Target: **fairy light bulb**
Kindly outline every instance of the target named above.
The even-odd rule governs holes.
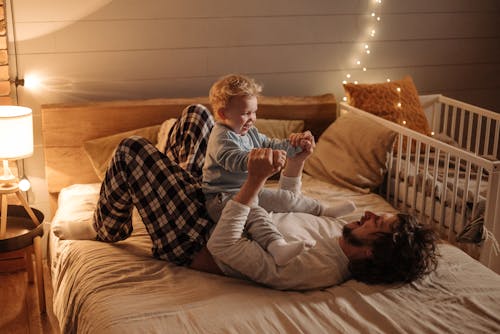
[[[401,102],[398,102],[397,105],[398,108],[401,108],[402,105]],[[405,125],[405,120],[404,123]]]
[[[20,190],[25,192],[29,190],[31,188],[31,184],[29,180],[27,178],[23,178],[19,181],[18,186]]]
[[[345,102],[347,102],[347,98],[345,95],[343,98],[344,103]]]
[[[396,89],[399,94],[401,92],[401,88],[399,87],[396,88]]]
[[[352,80],[359,75],[356,71],[368,72],[366,67],[367,59],[362,57],[367,57],[371,54],[371,50],[369,44],[370,38],[365,37],[368,41],[361,41],[358,51],[358,55],[354,57],[354,69],[350,69],[355,73],[349,73],[345,75],[345,79],[342,80],[343,86],[349,82],[353,82],[354,84],[358,84],[358,80]],[[367,16],[372,18],[371,24],[367,26],[365,32],[366,36],[371,36],[371,39],[375,37],[377,33],[377,25],[381,20],[381,15],[379,15],[380,9],[382,2],[381,0],[371,0],[371,9],[367,12]],[[342,99],[346,102],[346,96]],[[387,83],[391,81],[390,79],[387,79]],[[401,91],[398,89],[398,93]]]

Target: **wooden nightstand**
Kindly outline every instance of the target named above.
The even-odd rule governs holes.
[[[24,206],[19,205],[2,205],[2,220],[6,218],[7,222],[3,239],[0,239],[0,252],[11,252],[23,249],[26,253],[28,278],[29,282],[33,282],[35,273],[36,278],[38,297],[40,312],[42,313],[46,312],[45,299],[44,282],[42,262],[42,251],[41,238],[43,235],[43,226],[42,224],[44,217],[43,213],[36,209],[28,208],[29,214]],[[31,259],[33,252],[35,260],[35,270],[33,270]],[[36,217],[36,222],[32,219]]]

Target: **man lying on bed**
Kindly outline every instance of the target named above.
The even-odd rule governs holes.
[[[248,179],[237,196],[227,206],[210,243],[210,248],[216,260],[206,248],[207,239],[215,224],[208,219],[200,183],[201,173],[206,144],[213,122],[210,112],[202,105],[193,105],[185,109],[171,132],[165,155],[158,151],[152,144],[140,137],[133,137],[123,140],[117,148],[102,185],[92,224],[77,223],[53,226],[54,233],[62,239],[92,239],[108,242],[114,242],[125,239],[132,233],[132,208],[136,206],[152,240],[154,257],[199,270],[243,277],[281,289],[312,289],[337,284],[351,277],[367,283],[409,282],[434,269],[436,265],[435,234],[416,222],[415,218],[407,215],[377,215],[367,211],[359,221],[346,224],[343,230],[338,223],[338,235],[329,239],[319,238],[315,247],[297,257],[285,266],[277,267],[268,254],[254,242],[242,237],[242,222],[246,221],[249,202],[261,188],[267,177],[276,170],[269,165],[269,149],[257,150],[251,154]],[[305,152],[286,164],[284,173],[299,182],[303,163],[311,152]],[[273,214],[273,220],[279,218],[279,214]],[[310,219],[324,219],[310,215]]]

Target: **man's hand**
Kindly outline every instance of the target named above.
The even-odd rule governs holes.
[[[248,156],[248,179],[261,180],[265,181],[269,177],[279,171],[283,167],[285,159],[281,156],[283,151],[275,150],[268,148],[258,148],[251,150]]]
[[[280,153],[276,153],[277,160],[275,167],[273,149],[269,148],[258,148],[250,151],[248,155],[248,177],[240,189],[240,190],[233,198],[233,200],[242,204],[250,206],[255,202],[259,192],[263,187],[268,177],[280,170],[281,162]]]

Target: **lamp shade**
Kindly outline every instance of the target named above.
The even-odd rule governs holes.
[[[4,160],[11,159],[20,159],[28,157],[33,154],[33,128],[32,111],[30,108],[17,106],[0,106],[0,159]]]

